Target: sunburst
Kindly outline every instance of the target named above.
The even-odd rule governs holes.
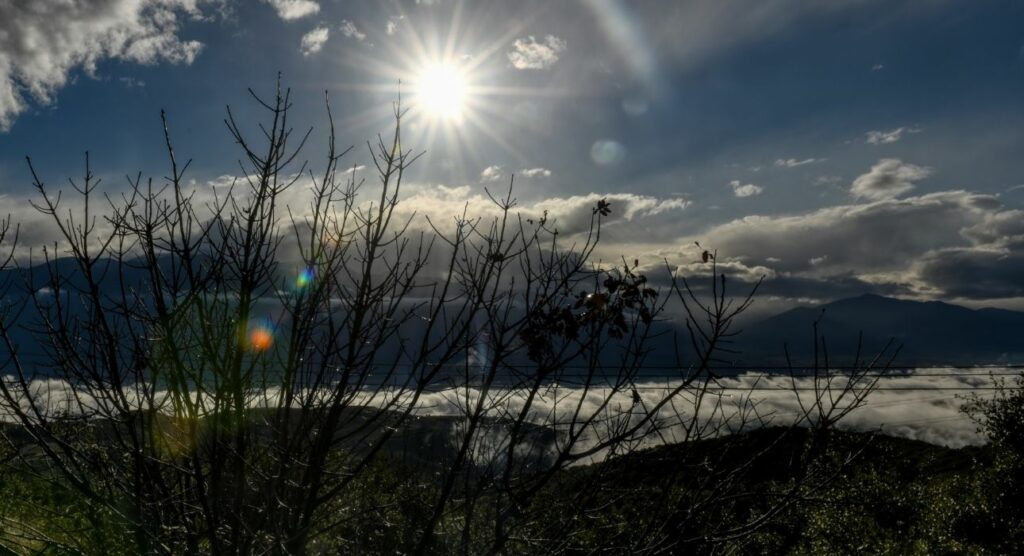
[[[394,17],[403,22],[394,35],[381,40],[379,47],[350,53],[346,60],[361,73],[367,71],[373,76],[368,82],[331,83],[328,87],[368,92],[389,103],[400,97],[403,110],[403,144],[447,153],[454,168],[461,168],[465,176],[490,163],[484,155],[485,144],[496,145],[525,164],[525,157],[513,144],[508,131],[534,124],[517,117],[511,107],[522,101],[566,94],[549,88],[541,89],[510,82],[505,52],[531,21],[522,21],[510,26],[505,22],[489,21],[489,14],[482,12],[476,16],[466,16],[466,3],[458,2],[451,17],[442,22],[410,17],[400,13]],[[376,105],[348,119],[346,123],[386,128],[388,123],[381,118],[391,113]],[[489,33],[499,24],[505,32],[499,34]]]

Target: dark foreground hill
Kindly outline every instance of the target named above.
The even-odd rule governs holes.
[[[769,428],[682,444],[667,445],[560,471],[522,511],[522,538],[551,539],[550,553],[752,553],[763,554],[922,553],[976,552],[988,548],[985,533],[971,533],[988,518],[978,486],[993,456],[989,447],[956,450],[914,441],[864,433],[833,431],[820,443],[807,430]],[[384,553],[399,548],[407,533],[415,538],[416,526],[430,509],[429,501],[453,453],[450,418],[423,418],[387,447],[344,503],[363,505],[368,509],[337,543],[351,552]],[[95,521],[74,493],[62,490],[23,468],[17,459],[7,459],[0,487],[0,519],[12,519],[41,531],[55,531],[60,539],[69,531],[91,531],[101,546],[121,530],[114,520]],[[761,522],[758,527],[734,538],[708,539],[706,531],[727,532],[731,524],[741,525]],[[808,476],[814,479],[796,497],[787,499],[793,485]],[[806,466],[808,450],[819,451],[816,463]],[[836,465],[853,453],[857,456],[848,466]],[[768,514],[781,501],[787,501],[779,512]],[[558,534],[567,529],[575,532],[567,538]],[[6,437],[18,436],[8,425]],[[367,534],[386,530],[387,535]]]
[[[660,546],[650,546],[652,553],[705,553],[708,547],[702,533],[709,530],[728,531],[730,523],[737,526],[735,539],[722,534],[721,552],[745,554],[824,554],[984,552],[991,539],[973,529],[979,521],[987,521],[980,485],[992,458],[991,447],[952,449],[916,441],[866,433],[834,431],[823,444],[812,445],[809,431],[770,428],[685,444],[668,445],[616,458],[600,465],[570,469],[547,495],[558,499],[584,488],[595,494],[587,501],[594,514],[581,513],[593,522],[592,538],[573,548],[582,552],[610,546],[636,547],[640,536],[656,529],[661,536]],[[804,467],[799,463],[809,450],[819,450],[822,462],[839,473],[818,474],[822,467]],[[793,486],[806,477],[814,477],[776,513],[771,513],[791,494]],[[543,517],[553,531],[561,520],[573,518],[552,513]],[[766,521],[748,536],[743,528],[763,517]],[[840,459],[857,453],[849,466],[836,465]]]
[[[781,365],[786,363],[783,346],[787,346],[794,362],[806,366],[813,358],[813,324],[817,321],[820,335],[826,340],[831,365],[851,365],[857,353],[859,335],[863,334],[861,360],[872,357],[891,340],[902,348],[896,361],[897,365],[951,365],[1006,364],[1024,362],[1024,312],[989,308],[975,310],[938,301],[922,302],[895,299],[872,295],[865,295],[811,307],[793,309],[748,326],[737,340],[741,353],[735,357],[740,364],[755,365]]]

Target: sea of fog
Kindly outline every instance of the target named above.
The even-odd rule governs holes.
[[[615,388],[605,383],[584,388],[572,383],[546,383],[530,401],[529,421],[557,427],[578,409],[580,416],[599,415],[609,421],[635,420],[654,410],[661,429],[644,444],[680,441],[683,428],[679,423],[692,417],[696,407],[697,421],[720,434],[769,425],[793,424],[818,398],[826,408],[833,404],[843,407],[852,399],[836,397],[849,380],[844,374],[831,377],[831,391],[823,391],[824,379],[761,371],[748,371],[711,380],[699,401],[693,388],[683,390],[668,403],[658,404],[681,385],[679,380],[648,378]],[[1012,386],[1022,369],[1001,367],[969,368],[935,367],[894,372],[880,376],[861,406],[845,416],[838,426],[849,430],[870,431],[956,448],[985,443],[985,438],[974,421],[961,410],[964,403],[976,396],[982,398],[993,396],[1000,380]],[[516,414],[527,400],[522,390],[498,384],[484,390],[478,384],[441,386],[423,392],[414,409],[415,415],[457,417],[485,396],[484,404],[496,418]],[[33,381],[29,388],[33,397],[54,412],[80,412],[93,404],[87,399],[81,404],[72,401],[84,397],[58,378]],[[407,401],[392,389],[368,389],[353,396],[355,405],[400,407]],[[253,406],[274,405],[277,391],[271,388],[251,397]],[[0,419],[12,422],[13,416],[6,410]]]
[[[990,398],[1001,381],[1012,387],[1021,368],[964,368],[936,367],[901,371],[880,376],[859,407],[845,416],[839,423],[840,428],[861,431],[874,431],[954,448],[983,444],[986,440],[975,422],[962,409],[963,404],[974,398]],[[759,371],[751,371],[718,378],[710,383],[700,403],[701,422],[708,421],[728,432],[768,425],[788,425],[801,418],[819,396],[827,409],[832,402],[841,407],[850,402],[850,397],[839,398],[838,394],[849,380],[842,375],[832,377],[830,390],[823,390],[825,379]],[[534,402],[533,421],[550,421],[552,416],[580,403],[594,412],[609,395],[613,398],[604,411],[608,413],[640,411],[632,408],[637,401],[644,408],[654,408],[665,395],[679,386],[679,381],[649,379],[635,383],[635,392],[629,385],[613,392],[609,388],[593,387],[585,391],[572,384],[545,388]],[[454,387],[428,393],[421,400],[421,414],[458,416],[480,390]],[[680,414],[689,415],[695,405],[691,391],[683,391],[674,402],[663,407],[658,411],[663,423],[673,423]],[[513,411],[523,402],[518,395],[500,390],[489,395]],[[679,440],[669,425],[662,436],[663,441]],[[860,381],[858,388],[864,387],[873,377]]]

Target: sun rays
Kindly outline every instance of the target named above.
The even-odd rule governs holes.
[[[326,83],[328,89],[357,91],[370,94],[375,103],[350,116],[344,124],[364,125],[380,129],[386,128],[393,112],[385,108],[399,101],[403,112],[403,144],[445,155],[458,175],[474,175],[491,162],[485,154],[494,146],[525,165],[528,159],[515,145],[509,130],[526,128],[529,132],[536,122],[522,115],[529,105],[553,96],[564,96],[569,93],[547,86],[533,86],[523,83],[508,62],[506,52],[515,39],[525,32],[532,19],[510,25],[502,21],[503,33],[486,33],[497,26],[489,12],[474,12],[472,5],[458,2],[450,18],[432,19],[421,13],[416,17],[399,12],[391,19],[403,22],[393,35],[389,35],[374,47],[348,51],[338,73],[354,77]]]

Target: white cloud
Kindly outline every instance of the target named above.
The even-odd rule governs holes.
[[[142,88],[146,86],[145,81],[128,76],[123,76],[118,78],[119,81],[129,88],[133,88],[137,87]]]
[[[502,167],[495,165],[491,165],[493,166],[489,166],[482,171],[480,175],[480,181],[485,182],[491,182],[499,180],[503,177]]]
[[[664,212],[675,210],[682,210],[689,206],[690,202],[682,198],[674,198],[657,201],[650,207],[645,209],[644,216],[652,216],[660,214]]]
[[[565,50],[567,44],[565,40],[552,35],[547,35],[543,40],[539,41],[533,36],[517,39],[513,44],[513,49],[507,53],[508,59],[516,69],[547,69],[557,62],[561,53]]]
[[[397,32],[398,24],[396,20],[389,19],[386,24],[386,35],[393,35]]]
[[[733,189],[735,196],[742,198],[759,195],[764,191],[764,188],[760,186],[752,184],[743,184],[738,180],[732,180],[729,184]]]
[[[538,167],[536,168],[523,169],[519,171],[519,174],[525,177],[530,178],[534,178],[549,177],[553,174],[551,171],[545,168]]]
[[[870,171],[856,178],[851,186],[851,192],[855,197],[872,200],[877,200],[895,197],[914,189],[914,182],[927,178],[932,172],[931,168],[905,163],[898,159],[881,159]]]
[[[264,0],[274,8],[280,18],[287,21],[303,18],[318,13],[320,9],[319,3],[313,0]]]
[[[587,389],[567,387],[541,390],[529,399],[528,423],[550,425],[569,412],[579,411],[577,423],[588,422],[592,425],[576,428],[581,449],[608,433],[606,429],[639,419],[643,413],[633,411],[635,394],[645,408],[660,408],[655,415],[659,433],[647,436],[640,448],[682,440],[691,416],[696,416],[696,422],[708,426],[697,429],[727,433],[769,425],[806,424],[805,411],[814,407],[815,397],[826,385],[812,377],[792,377],[785,373],[750,372],[719,378],[706,386],[713,395],[694,397],[693,392],[702,385],[699,381],[669,403],[661,404],[681,383],[677,380],[637,380],[635,388],[613,388],[598,383]],[[874,391],[867,393],[863,405],[838,422],[840,429],[871,431],[957,448],[983,444],[987,438],[961,409],[964,394],[990,395],[996,380],[991,373],[1010,373],[1011,368],[957,370],[921,368],[908,373],[883,376]],[[459,386],[428,389],[411,409],[414,415],[462,418],[486,396],[481,406],[499,423],[502,416],[524,411],[527,400],[525,389],[493,388],[487,391]],[[99,404],[86,392],[74,392],[74,387],[62,379],[34,379],[23,389],[11,376],[1,377],[20,399],[22,409],[27,409],[31,398],[44,413],[77,416],[94,410]],[[399,408],[408,408],[409,397],[382,396],[369,390],[357,393],[353,403],[373,407],[391,404]],[[252,393],[248,402],[253,407],[274,407],[280,391],[274,388]],[[836,393],[846,386],[862,392],[866,383],[838,375],[829,380],[829,388]],[[126,402],[135,407],[146,406],[133,390],[125,391]],[[0,422],[17,422],[8,407],[0,411]],[[158,403],[168,396],[167,391],[157,390],[154,397]],[[825,410],[832,396],[821,396]]]
[[[339,28],[344,37],[357,39],[355,40],[362,41],[366,38],[366,34],[360,31],[352,21],[347,20],[343,20]]]
[[[900,127],[889,131],[870,131],[866,133],[866,143],[875,145],[895,143],[900,140],[904,134],[920,133],[921,129],[917,128]]]
[[[726,258],[721,254],[716,261],[714,269],[718,272],[726,275],[732,280],[753,283],[764,277],[766,279],[774,279],[777,275],[776,271],[769,266],[753,264],[749,265],[740,260],[733,258]],[[706,278],[711,276],[712,267],[702,260],[702,249],[693,244],[681,246],[679,254],[683,262],[675,266],[672,275],[689,279],[699,277]]]
[[[805,165],[814,163],[819,161],[819,159],[813,158],[808,158],[803,160],[799,160],[792,158],[787,159],[777,159],[774,164],[779,167],[791,168]]]
[[[82,0],[75,2],[4,2],[3,15],[0,19],[0,132],[9,129],[17,116],[28,108],[27,96],[42,104],[51,103],[54,94],[68,83],[69,73],[79,68],[91,76],[95,74],[98,64],[106,59],[149,65],[164,62],[176,64],[191,64],[204,46],[199,41],[182,39],[178,36],[182,17],[201,18],[199,0]]]
[[[879,63],[872,66],[872,71],[879,71],[884,69],[884,64]]]
[[[556,227],[563,236],[585,232],[589,229],[594,207],[602,200],[610,204],[611,214],[603,218],[604,226],[616,226],[620,233],[615,236],[624,241],[632,241],[633,228],[620,226],[639,218],[654,217],[671,218],[666,215],[673,211],[684,210],[691,202],[681,198],[659,198],[628,193],[614,193],[604,194],[595,192],[571,197],[553,197],[519,205],[513,210],[526,218],[539,219],[546,213],[550,226]],[[415,187],[399,204],[398,211],[402,217],[409,217],[414,213],[428,216],[435,222],[443,222],[466,211],[473,216],[484,218],[498,216],[497,209],[488,197],[467,186],[451,187],[437,185]]]
[[[983,223],[989,222],[988,228],[995,228],[994,217],[1001,212],[1001,205],[996,197],[960,191],[947,191],[900,199],[887,199],[861,204],[833,206],[798,215],[776,216],[749,216],[710,228],[697,237],[684,238],[678,243],[688,244],[695,240],[711,244],[724,256],[739,258],[749,265],[764,265],[786,273],[820,272],[869,274],[904,270],[914,261],[938,246],[966,245],[970,233],[979,238],[1005,234],[1007,230],[966,232]],[[809,259],[828,256],[812,266]]]
[[[329,28],[322,26],[314,29],[302,36],[300,48],[303,56],[308,56],[320,51],[329,38]]]
[[[1006,209],[996,196],[962,191],[943,191],[899,199],[888,198],[857,204],[834,206],[795,215],[771,216],[749,216],[650,246],[641,235],[633,237],[642,259],[665,258],[692,276],[701,270],[687,265],[696,258],[689,246],[696,240],[719,251],[719,264],[729,264],[729,275],[748,281],[762,275],[769,276],[764,291],[787,297],[801,296],[825,300],[873,291],[883,295],[900,295],[931,299],[1006,300],[1024,298],[1024,210]]]

